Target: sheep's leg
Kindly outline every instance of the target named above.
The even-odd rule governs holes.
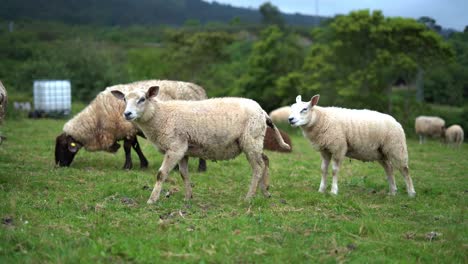
[[[393,172],[393,168],[390,162],[388,161],[379,161],[380,165],[381,164],[385,171],[387,178],[389,186],[389,194],[391,195],[395,195],[397,191],[397,186],[396,188],[395,180]]]
[[[271,195],[268,190],[269,190],[269,158],[264,154],[262,154],[262,158],[264,163],[264,168],[261,181],[260,182],[260,187],[265,197],[271,197]]]
[[[140,162],[140,168],[147,168],[148,166],[148,161],[144,155],[140,147],[140,145],[137,139],[137,137],[135,137],[133,141],[132,148],[133,146],[133,148],[137,154],[139,158]]]
[[[155,202],[159,199],[162,187],[163,182],[165,181],[169,173],[184,156],[185,151],[176,152],[174,151],[166,151],[163,162],[160,168],[156,177],[157,180],[150,197],[146,203],[151,204]]]
[[[423,144],[423,139],[424,139],[422,135],[419,135],[419,144]]]
[[[188,200],[192,198],[192,191],[190,179],[188,171],[188,157],[186,156],[180,160],[179,163],[179,171],[184,182],[185,186],[185,200]]]
[[[400,171],[404,178],[406,183],[407,191],[407,192],[410,197],[414,197],[416,194],[416,192],[415,192],[411,176],[409,174],[409,170],[408,166],[404,165],[400,170]]]
[[[125,160],[125,165],[124,163],[123,169],[130,170],[132,167],[132,162],[131,153],[132,143],[130,139],[125,138],[124,141]]]
[[[264,170],[265,165],[263,160],[261,154],[257,153],[246,153],[247,158],[252,168],[252,178],[249,190],[247,194],[245,200],[249,200],[255,195],[257,187],[261,178],[262,178],[262,174]]]
[[[318,191],[323,193],[324,192],[326,191],[327,181],[328,168],[330,163],[331,157],[331,155],[330,154],[325,152],[321,152],[322,161],[321,168],[322,176],[320,186]]]
[[[201,159],[199,159],[198,172],[205,172],[207,170],[206,165],[206,160],[204,159],[199,158]]]
[[[332,177],[333,175],[332,181],[331,194],[337,195],[338,193],[338,174],[342,159],[341,157],[334,157],[332,160]]]

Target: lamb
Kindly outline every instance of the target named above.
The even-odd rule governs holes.
[[[289,121],[292,126],[301,128],[305,137],[310,140],[314,148],[320,152],[322,160],[321,168],[322,176],[319,192],[326,192],[328,167],[331,160],[333,177],[331,193],[336,195],[338,191],[338,171],[345,156],[363,161],[378,161],[383,167],[386,173],[390,189],[390,194],[395,195],[397,190],[393,173],[393,168],[397,168],[404,177],[408,194],[411,197],[415,196],[412,180],[409,174],[408,157],[405,135],[403,128],[393,117],[375,111],[365,110],[355,110],[333,107],[323,107],[317,106],[319,95],[313,96],[310,102],[302,102],[300,94],[296,99],[296,103],[291,106],[292,110]]]
[[[451,144],[455,146],[460,147],[463,142],[464,138],[464,132],[461,126],[457,125],[453,125],[451,126],[445,130],[444,129],[444,134],[445,140],[447,144]]]
[[[420,116],[415,119],[415,130],[417,135],[419,135],[419,144],[423,144],[426,136],[435,137],[442,137],[445,125],[445,121],[442,118],[434,116]]]
[[[115,99],[110,91],[117,90],[127,92],[139,89],[146,89],[151,86],[158,85],[162,88],[158,98],[161,100],[171,100],[175,99],[186,100],[195,100],[206,99],[206,94],[203,88],[192,83],[163,80],[150,80],[126,84],[122,84],[109,87],[105,90],[98,94],[96,98],[82,111],[70,120],[64,125],[63,132],[56,138],[55,159],[56,163],[60,166],[70,166],[78,150],[82,147],[89,151],[101,151],[116,152],[121,146],[116,142],[124,139],[125,160],[124,169],[132,169],[131,148],[135,150],[140,160],[140,166],[145,169],[148,165],[148,161],[142,152],[137,139],[137,135],[143,136],[140,130],[133,124],[122,118],[121,111],[122,113],[126,105],[121,101]],[[206,161],[200,160],[199,167],[199,171],[206,171]]]
[[[0,82],[0,124],[2,124],[6,114],[6,109],[8,101],[8,97],[7,92],[1,81]],[[6,138],[0,135],[0,145],[2,142]]]
[[[288,117],[290,116],[291,112],[291,107],[289,106],[284,106],[270,112],[269,115],[272,120],[275,124],[287,124],[288,122]]]
[[[123,116],[138,126],[147,138],[160,150],[165,153],[163,162],[157,174],[157,180],[147,204],[153,203],[159,200],[162,184],[177,163],[185,185],[185,199],[192,199],[192,191],[187,166],[189,157],[196,157],[215,160],[226,160],[234,158],[243,152],[247,157],[253,172],[250,188],[245,199],[250,199],[255,193],[259,184],[264,195],[269,197],[268,186],[269,181],[268,168],[268,158],[263,152],[263,142],[267,125],[275,131],[276,139],[283,149],[289,147],[283,140],[278,130],[263,109],[253,100],[241,98],[217,98],[199,101],[162,101],[154,98],[158,95],[160,88],[154,85],[145,92],[138,90],[124,93],[118,90],[111,91],[116,97],[127,102]]]

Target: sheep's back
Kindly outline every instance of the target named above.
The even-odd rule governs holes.
[[[418,134],[432,136],[438,136],[442,135],[443,129],[444,125],[445,127],[445,122],[442,118],[433,116],[420,116],[415,119],[415,132]]]

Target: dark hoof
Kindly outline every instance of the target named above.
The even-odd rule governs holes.
[[[144,163],[140,163],[140,168],[143,169],[147,169],[148,167],[148,162]]]
[[[131,170],[132,168],[132,164],[131,163],[127,164],[128,163],[124,164],[123,169],[126,170]]]

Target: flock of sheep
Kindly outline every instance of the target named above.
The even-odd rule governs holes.
[[[132,169],[131,148],[137,153],[142,168],[148,167],[148,161],[141,150],[137,137],[141,136],[150,141],[165,156],[158,171],[156,183],[147,203],[154,203],[159,199],[163,183],[177,164],[185,186],[185,199],[192,198],[192,189],[188,171],[188,157],[199,157],[199,171],[206,171],[206,159],[215,160],[228,160],[244,153],[252,169],[252,176],[249,190],[246,196],[247,200],[254,196],[259,185],[265,196],[269,197],[269,160],[263,149],[285,152],[291,151],[291,141],[287,135],[276,127],[275,123],[288,122],[291,126],[301,128],[304,135],[320,153],[322,160],[322,176],[319,191],[326,192],[328,168],[332,163],[332,177],[331,194],[338,194],[338,173],[343,160],[347,157],[363,161],[376,161],[384,168],[389,186],[389,194],[395,195],[397,190],[393,173],[395,168],[403,175],[408,195],[412,198],[416,194],[409,171],[405,133],[401,125],[390,115],[368,110],[354,110],[336,107],[318,107],[319,95],[315,95],[308,101],[304,102],[299,94],[294,105],[280,108],[267,114],[258,103],[250,99],[229,97],[208,99],[203,88],[192,83],[162,80],[151,80],[111,86],[105,89],[83,110],[64,125],[63,132],[56,138],[55,161],[58,166],[70,166],[80,147],[90,151],[100,151],[115,152],[121,147],[118,141],[124,140],[125,160],[124,169]],[[415,130],[423,144],[425,136],[442,137],[448,143],[460,146],[464,137],[462,128],[457,124],[445,129],[445,121],[439,117],[419,116],[415,122]],[[3,118],[7,98],[6,91],[0,81],[0,123]]]

